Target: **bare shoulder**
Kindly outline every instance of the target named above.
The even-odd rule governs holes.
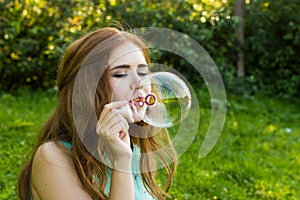
[[[32,167],[32,192],[34,199],[90,199],[89,195],[85,192],[76,172],[74,165],[72,161],[72,157],[67,150],[62,149],[59,145],[54,142],[47,142],[40,146],[36,152],[33,162]]]
[[[40,166],[51,164],[60,165],[64,165],[62,166],[67,167],[72,164],[71,159],[72,161],[71,155],[69,154],[61,148],[60,148],[58,144],[54,142],[47,142],[45,143],[39,147],[34,157],[34,160],[33,164],[42,167]]]

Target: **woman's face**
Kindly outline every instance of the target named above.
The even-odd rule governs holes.
[[[145,86],[141,87],[139,84],[140,80],[144,77],[149,73],[148,65],[141,49],[136,45],[130,42],[126,42],[113,49],[110,55],[108,60],[109,68],[109,83],[112,90],[112,97],[111,101],[129,101],[141,97],[145,97],[150,91],[150,85]],[[142,107],[136,106],[133,110],[133,118],[137,121],[141,121],[146,110],[146,105]]]

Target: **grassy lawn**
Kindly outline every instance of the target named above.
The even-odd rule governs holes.
[[[200,108],[201,114],[199,131],[191,146],[179,159],[179,168],[170,192],[178,200],[184,199],[188,200],[193,199],[223,199],[300,199],[300,122],[300,103],[276,100],[269,97],[257,97],[245,99],[241,97],[229,96],[228,101],[226,121],[222,134],[212,152],[204,158],[199,158],[199,152],[202,142],[203,135],[207,130],[210,120],[210,114],[209,97],[205,92],[199,91]],[[36,134],[55,106],[56,98],[54,92],[30,92],[26,91],[14,94],[0,93],[0,199],[16,199],[15,188],[16,180],[21,167],[28,156],[34,143]]]

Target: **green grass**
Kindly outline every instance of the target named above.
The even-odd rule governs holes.
[[[179,159],[179,165],[177,174],[170,192],[178,200],[203,199],[260,199],[285,199],[300,199],[300,170],[300,114],[299,103],[278,100],[262,96],[245,99],[241,97],[232,96],[228,97],[226,121],[221,136],[213,150],[204,158],[199,158],[199,151],[203,141],[203,137],[210,122],[210,111],[209,96],[204,92],[200,92],[201,115],[199,131],[191,146]],[[56,101],[55,93],[49,92],[33,92],[26,91],[13,94],[0,93],[0,199],[16,199],[15,186],[17,177],[24,162],[30,153],[36,134],[54,108]]]
[[[16,199],[16,181],[21,169],[28,157],[35,141],[35,137],[38,131],[49,115],[49,114],[54,108],[56,100],[54,93],[39,92],[33,93],[28,91],[24,91],[14,94],[0,93],[0,167],[0,199]]]

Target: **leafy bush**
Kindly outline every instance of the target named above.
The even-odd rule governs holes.
[[[0,45],[1,55],[0,70],[1,74],[0,89],[13,89],[18,88],[23,85],[29,85],[34,88],[45,87],[47,88],[53,86],[56,73],[56,69],[60,56],[63,52],[66,45],[79,35],[86,27],[88,30],[95,21],[100,21],[100,16],[91,16],[92,12],[96,13],[98,11],[90,10],[92,3],[88,3],[73,1],[22,1],[14,0],[0,4],[1,15],[0,36],[1,34]]]
[[[0,88],[6,90],[18,88],[24,85],[28,85],[34,88],[44,87],[48,88],[53,86],[59,57],[62,53],[66,45],[86,32],[108,25],[115,20],[126,23],[132,28],[152,26],[173,29],[186,34],[193,38],[207,50],[221,71],[227,90],[240,94],[250,94],[260,91],[278,95],[284,97],[299,96],[300,84],[300,72],[297,68],[300,62],[298,54],[300,45],[299,22],[300,15],[296,15],[299,5],[298,0],[290,0],[288,4],[283,0],[249,0],[245,7],[245,45],[239,44],[235,31],[238,20],[234,15],[232,5],[234,0],[223,1],[219,0],[212,1],[204,0],[199,3],[192,1],[180,1],[174,0],[154,2],[141,0],[133,1],[126,0],[94,1],[80,1],[76,0],[60,1],[33,1],[29,0],[23,1],[14,0],[10,1],[0,1],[1,16],[0,21],[0,49],[1,53],[0,70],[1,75]],[[186,74],[188,78],[196,83],[201,79],[200,75],[196,78],[193,70],[187,70],[187,63],[180,58],[166,52],[156,52],[153,57],[155,62],[167,64]],[[246,73],[244,78],[236,78],[236,54],[239,49],[245,50],[245,63]]]
[[[295,14],[299,9],[299,1],[295,0],[286,1],[284,0],[259,1],[254,1],[246,7],[246,42],[245,46],[247,75],[252,77],[253,83],[261,89],[265,90],[268,94],[275,94],[282,97],[295,96],[299,97],[300,85],[300,69],[299,71],[300,58],[297,54],[300,50],[300,31],[299,27],[300,23],[300,16]]]

